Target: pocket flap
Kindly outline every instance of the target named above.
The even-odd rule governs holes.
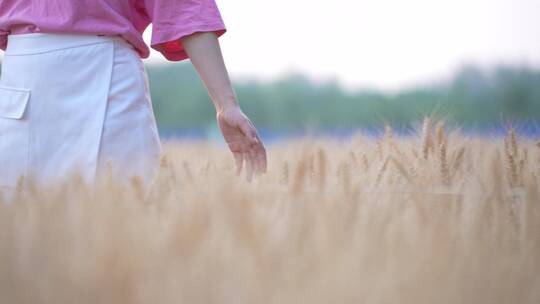
[[[30,89],[15,88],[0,85],[0,117],[12,119],[21,119],[23,115],[30,97]]]

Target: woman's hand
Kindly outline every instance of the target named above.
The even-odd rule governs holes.
[[[239,107],[237,98],[232,86],[225,66],[218,39],[214,32],[198,32],[181,38],[182,43],[193,65],[199,74],[208,91],[216,109],[217,122],[225,140],[235,159],[237,176],[241,172],[244,161],[246,164],[247,180],[251,181],[253,174],[266,173],[266,152],[254,126],[248,118]]]
[[[243,167],[243,163],[246,162],[246,178],[249,183],[254,173],[258,175],[266,172],[267,168],[266,159],[266,151],[256,129],[250,120],[242,111],[239,106],[233,106],[217,111],[216,117],[218,125],[229,148],[233,154],[236,165],[236,174],[239,175]]]

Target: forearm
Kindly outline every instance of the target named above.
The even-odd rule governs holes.
[[[181,40],[185,50],[207,89],[217,112],[229,107],[233,107],[238,105],[237,97],[233,89],[225,66],[218,39],[213,32],[200,32],[182,38]]]
[[[212,32],[202,32],[183,37],[181,41],[191,61],[205,85],[216,108],[216,117],[218,125],[229,148],[233,154],[237,168],[237,175],[241,170],[244,162],[246,163],[247,181],[250,181],[253,173],[266,173],[266,151],[253,124],[240,108],[225,66],[217,36]]]

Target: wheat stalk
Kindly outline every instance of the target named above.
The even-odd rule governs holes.
[[[458,171],[463,161],[464,156],[465,152],[465,147],[463,147],[459,149],[456,154],[452,159],[451,171],[450,180],[453,180],[454,177]]]
[[[444,141],[440,144],[439,149],[439,160],[440,176],[441,180],[444,185],[450,185],[450,175],[448,163],[447,158],[447,150],[446,145],[448,144]]]
[[[338,174],[340,178],[341,184],[343,188],[344,193],[349,194],[351,189],[351,172],[350,167],[346,163],[342,163],[339,167]]]
[[[318,186],[320,190],[324,189],[326,185],[327,169],[327,160],[325,152],[323,148],[319,147],[317,152],[318,158],[318,165],[319,169],[318,180]]]
[[[445,145],[447,142],[447,137],[445,133],[444,124],[444,122],[443,121],[439,121],[438,123],[437,121],[436,130],[435,128],[437,144],[440,148],[440,145],[444,143]]]
[[[364,153],[362,153],[361,160],[362,165],[364,173],[368,171],[370,167],[368,158],[366,154]]]
[[[411,176],[407,171],[403,164],[398,160],[394,157],[391,157],[392,162],[394,165],[405,179],[410,183],[412,180]]]
[[[304,187],[304,181],[309,170],[304,160],[301,160],[298,165],[296,170],[295,173],[294,179],[292,183],[291,193],[294,195],[297,195],[301,193]]]
[[[281,169],[282,175],[282,182],[283,184],[287,184],[289,181],[289,165],[288,161],[284,161],[282,165],[282,171]]]
[[[382,164],[378,172],[376,179],[376,185],[379,185],[380,182],[384,173],[386,170],[389,162],[391,158],[389,155]]]
[[[423,156],[425,160],[428,160],[430,150],[432,149],[433,145],[433,140],[431,130],[432,126],[432,122],[430,118],[425,116],[422,129],[422,148]]]
[[[507,178],[509,182],[510,187],[516,187],[520,185],[519,178],[519,170],[518,150],[517,137],[515,132],[512,127],[509,131],[507,136],[504,140],[505,148],[504,152],[506,164]]]

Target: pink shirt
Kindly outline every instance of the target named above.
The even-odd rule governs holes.
[[[218,37],[226,32],[225,26],[217,6],[214,0],[0,0],[0,49],[5,50],[7,45],[7,35],[38,32],[51,33],[79,33],[113,35],[120,35],[135,47],[141,58],[147,58],[149,54],[149,48],[143,41],[142,34],[149,24],[152,23],[151,47],[160,52],[169,60],[178,61],[188,58],[179,38],[197,32],[213,31]]]

